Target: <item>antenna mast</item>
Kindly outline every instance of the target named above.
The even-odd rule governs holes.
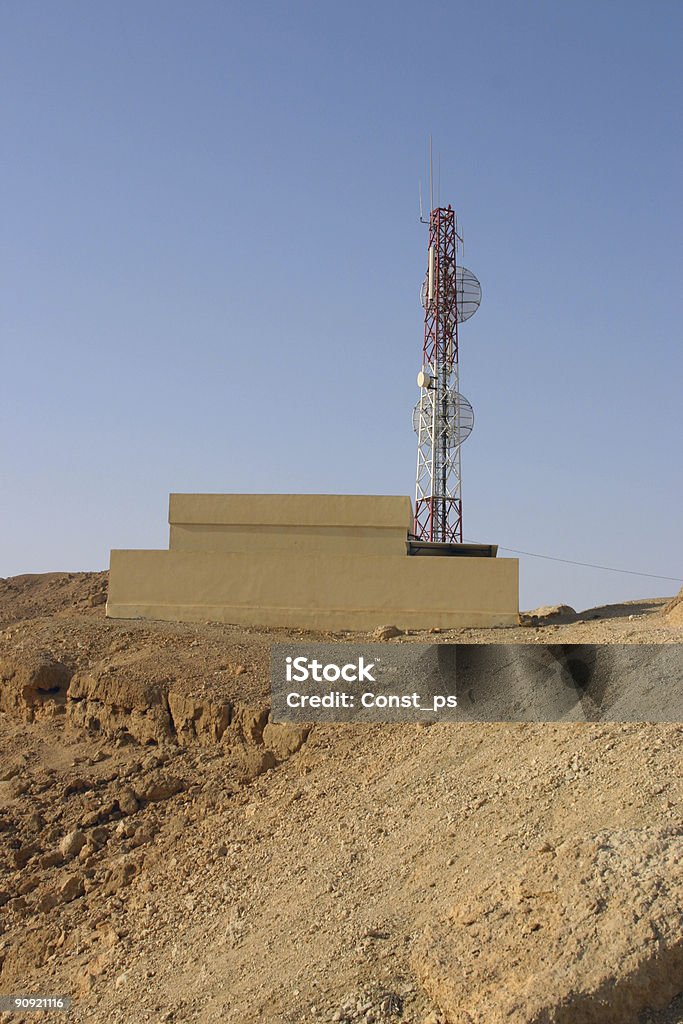
[[[421,297],[424,310],[424,331],[422,367],[417,380],[420,391],[420,398],[413,412],[413,425],[418,437],[414,532],[418,539],[433,543],[462,543],[461,445],[473,429],[474,417],[471,405],[459,392],[459,348],[458,325],[475,313],[481,301],[481,288],[475,276],[456,262],[462,239],[457,230],[455,212],[451,206],[433,208],[432,142],[430,136],[430,190],[431,204],[426,277],[423,283]]]

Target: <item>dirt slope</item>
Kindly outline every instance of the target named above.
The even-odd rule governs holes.
[[[676,596],[667,603],[663,610],[663,614],[668,624],[679,627],[683,626],[683,587]]]
[[[106,600],[108,573],[66,573],[55,572],[42,574],[27,574],[0,580],[0,629],[13,622],[47,616],[69,615],[75,612],[80,615],[87,614],[93,609],[99,609],[101,614]]]
[[[595,835],[627,858],[628,870],[615,867],[608,897],[611,931],[627,935],[633,885],[642,883],[650,901],[642,916],[672,967],[672,989],[657,982],[644,1000],[631,994],[626,946],[595,965],[638,1020],[683,1022],[680,1002],[647,1010],[683,988],[675,952],[681,931],[637,851],[652,848],[665,866],[672,836],[680,835],[680,725],[607,724],[314,727],[311,731],[268,724],[269,643],[290,635],[277,631],[105,620],[99,597],[106,583],[103,574],[53,574],[0,581],[0,909],[0,992],[66,992],[74,997],[73,1021],[128,1023],[137,1021],[274,1022],[334,1021],[401,1022],[494,1020],[484,975],[463,988],[447,958],[442,978],[433,937],[460,946],[453,910],[467,898],[484,920],[487,904],[499,908],[519,890],[507,880],[534,875],[534,863],[564,850],[555,882],[561,908],[601,884],[601,861],[583,857],[579,874],[565,851],[590,849]],[[663,615],[664,599],[596,610],[557,625],[551,621],[507,630],[471,630],[442,635],[416,634],[388,641],[681,642],[683,631]],[[519,957],[511,975],[537,998],[544,944],[519,948],[495,932],[486,941],[493,964]],[[558,948],[577,923],[547,912],[549,935]],[[593,962],[600,956],[601,915],[584,915],[585,943],[596,940]],[[564,993],[588,990],[583,964],[571,961]]]

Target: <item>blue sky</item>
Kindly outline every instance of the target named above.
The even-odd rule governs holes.
[[[110,547],[166,547],[167,495],[172,491],[414,493],[415,440],[410,423],[423,338],[419,290],[425,267],[426,229],[417,222],[417,188],[430,132],[441,158],[441,200],[455,206],[466,233],[465,262],[483,283],[482,309],[461,329],[461,389],[475,407],[475,430],[462,450],[465,536],[523,550],[671,576],[683,576],[681,439],[681,38],[683,7],[677,2],[634,2],[326,3],[15,0],[0,7],[2,66],[2,373],[0,377],[0,574],[105,568]],[[579,606],[677,591],[677,584],[522,558],[521,605],[563,601]]]

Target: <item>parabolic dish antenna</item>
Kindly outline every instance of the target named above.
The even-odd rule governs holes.
[[[474,424],[474,414],[472,406],[466,398],[457,392],[450,392],[442,401],[443,407],[440,411],[439,419],[443,418],[448,448],[452,449],[457,447],[468,438],[472,431]],[[413,429],[419,437],[421,422],[427,428],[431,428],[433,412],[433,404],[436,399],[434,391],[426,391],[415,406],[412,415]]]
[[[469,319],[477,310],[481,302],[482,293],[480,283],[474,274],[466,268],[456,265],[455,274],[456,288],[457,320],[459,324]],[[427,309],[428,278],[426,277],[422,284],[420,297],[423,308]]]

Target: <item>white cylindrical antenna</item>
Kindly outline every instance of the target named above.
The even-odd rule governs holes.
[[[435,251],[433,243],[429,248],[428,267],[428,299],[431,303],[434,297],[434,282],[435,260]]]

